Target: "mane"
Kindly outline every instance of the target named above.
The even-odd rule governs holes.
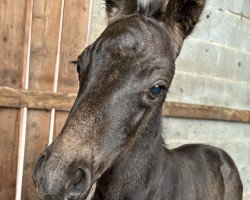
[[[106,0],[106,11],[109,19],[116,18],[120,18],[120,17],[125,15],[136,14],[136,13],[149,17],[158,18],[163,15],[165,6],[163,5],[166,5],[168,1],[158,0],[130,0],[126,1],[120,0]]]
[[[161,0],[153,0],[155,1],[149,0],[138,0],[137,3],[137,9],[138,13],[142,14],[143,15],[148,17],[159,18],[164,14],[164,10],[166,7],[164,6],[165,2]]]

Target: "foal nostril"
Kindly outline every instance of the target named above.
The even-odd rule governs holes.
[[[36,166],[39,167],[41,166],[44,161],[46,157],[45,158],[45,154],[41,154],[43,155],[39,155],[41,156],[38,158]]]
[[[40,155],[36,161],[33,167],[33,171],[32,176],[33,174],[33,178],[35,181],[35,176],[37,172],[42,165],[46,157],[46,154],[44,153]]]
[[[69,177],[65,185],[66,196],[68,200],[73,199],[81,199],[85,196],[88,191],[90,187],[91,181],[91,176],[90,171],[86,168],[80,168],[82,169],[78,169],[70,176]]]

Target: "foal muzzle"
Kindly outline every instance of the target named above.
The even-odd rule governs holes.
[[[86,198],[89,192],[91,185],[92,181],[91,173],[88,166],[74,162],[66,166],[65,162],[60,162],[63,158],[50,155],[45,151],[45,153],[41,154],[37,160],[34,166],[33,171],[33,177],[40,200],[81,200]]]

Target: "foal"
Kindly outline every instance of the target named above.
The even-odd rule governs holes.
[[[79,91],[74,105],[59,136],[39,157],[33,171],[33,176],[40,199],[45,200],[77,200],[86,199],[92,185],[96,182],[96,190],[92,199],[119,200],[242,200],[242,186],[238,171],[232,159],[223,151],[214,147],[202,145],[187,145],[171,150],[165,147],[161,132],[162,106],[174,75],[176,58],[179,54],[184,40],[192,31],[199,18],[205,4],[204,0],[106,0],[106,7],[108,19],[108,27],[95,42],[84,50],[77,60],[77,70],[79,74]]]

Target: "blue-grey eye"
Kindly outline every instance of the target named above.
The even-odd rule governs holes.
[[[155,97],[163,92],[163,90],[167,89],[164,87],[166,86],[157,85],[155,85],[149,89],[150,94],[154,97]]]

